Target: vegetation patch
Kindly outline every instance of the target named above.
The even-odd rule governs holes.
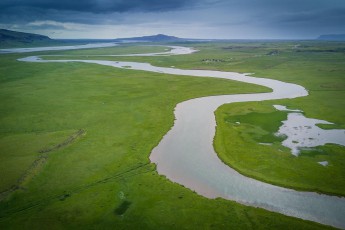
[[[279,142],[285,139],[282,137],[275,135],[279,128],[282,124],[282,121],[287,119],[287,112],[275,111],[269,113],[251,112],[246,114],[240,115],[231,115],[231,113],[227,114],[224,119],[224,122],[236,127],[237,130],[242,130],[238,132],[244,133],[248,133],[252,139],[260,143],[268,143]]]
[[[131,202],[126,200],[124,201],[116,208],[114,212],[115,212],[116,215],[123,215],[128,209],[131,205]]]
[[[40,153],[36,159],[31,163],[27,169],[23,169],[25,170],[19,178],[15,180],[14,184],[0,192],[0,202],[3,198],[4,199],[10,195],[15,191],[19,189],[22,189],[25,183],[26,183],[36,175],[37,175],[40,170],[47,160],[50,152],[55,151],[72,143],[76,139],[81,136],[85,134],[85,130],[78,130],[78,131],[74,133],[62,142],[54,145],[51,147],[45,148],[41,150],[37,151]],[[11,167],[10,165],[7,167]]]
[[[64,141],[53,146],[49,147],[39,150],[39,153],[46,153],[57,150],[70,144],[79,137],[83,135],[85,135],[86,131],[81,129],[75,133],[73,134]]]
[[[246,176],[252,177],[266,182],[290,188],[344,196],[345,194],[345,147],[330,144],[310,149],[306,148],[302,149],[300,156],[296,157],[291,154],[289,149],[280,144],[284,137],[276,137],[274,134],[278,129],[281,124],[281,121],[286,119],[287,112],[275,111],[272,105],[279,102],[267,102],[237,103],[222,106],[216,111],[217,125],[217,130],[214,145],[219,157],[227,164]],[[330,166],[326,170],[317,163],[321,161],[326,161],[330,162]],[[283,104],[283,102],[288,100],[283,100],[278,103]],[[272,145],[267,145],[267,143],[272,143]]]

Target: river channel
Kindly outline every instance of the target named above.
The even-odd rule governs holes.
[[[175,108],[174,114],[176,119],[172,128],[162,139],[160,143],[153,150],[150,156],[150,160],[157,165],[158,173],[165,176],[172,181],[182,185],[208,198],[222,198],[236,201],[243,204],[262,208],[276,212],[345,229],[345,198],[320,194],[312,192],[303,192],[272,185],[242,175],[222,162],[218,157],[213,148],[213,139],[215,134],[216,124],[214,113],[217,108],[226,103],[257,101],[303,97],[308,95],[306,89],[298,85],[270,79],[252,77],[248,74],[243,74],[232,72],[227,72],[203,70],[187,70],[153,66],[148,63],[107,61],[103,60],[45,60],[37,56],[31,56],[18,60],[29,62],[79,62],[97,64],[132,70],[138,70],[168,74],[202,77],[213,77],[250,83],[271,88],[273,92],[265,93],[226,95],[205,97],[193,99],[179,103]],[[195,52],[195,50],[183,47],[174,47],[182,54]],[[171,55],[175,53],[170,51],[161,55]],[[160,56],[156,52],[154,56]],[[149,56],[147,53],[142,56]]]

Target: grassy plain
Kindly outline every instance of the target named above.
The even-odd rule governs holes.
[[[345,196],[345,147],[341,146],[328,144],[324,146],[302,151],[299,157],[293,156],[288,149],[280,144],[281,140],[273,135],[278,130],[282,120],[286,119],[287,113],[276,111],[272,105],[277,104],[285,105],[291,108],[303,110],[306,117],[326,120],[336,124],[329,126],[323,126],[323,128],[345,128],[345,77],[345,43],[313,43],[302,42],[294,45],[288,43],[282,44],[270,51],[261,46],[256,47],[255,56],[238,58],[239,63],[233,64],[232,68],[237,71],[246,72],[255,72],[255,76],[262,76],[299,84],[305,87],[309,92],[309,96],[296,99],[225,105],[216,111],[218,127],[214,145],[221,159],[243,174],[271,183],[297,189]],[[242,52],[248,56],[253,51],[249,48],[241,48]],[[326,168],[316,162],[328,160],[329,164]],[[272,143],[272,146],[259,145],[261,143]],[[240,125],[235,123],[241,121]]]
[[[1,178],[0,189],[4,191],[14,186],[15,190],[10,194],[2,194],[0,205],[0,229],[77,229],[195,229],[197,225],[199,229],[274,229],[278,228],[291,229],[323,229],[328,227],[282,215],[220,199],[211,200],[204,198],[181,186],[173,183],[156,173],[154,165],[150,164],[148,157],[152,149],[173,124],[173,109],[177,103],[192,98],[210,95],[263,92],[268,91],[265,88],[226,80],[176,76],[121,69],[90,64],[76,63],[29,63],[17,62],[16,58],[28,56],[30,54],[9,54],[0,56],[0,87],[1,109],[0,118]],[[129,60],[152,63],[161,66],[174,66],[182,68],[230,70],[245,72],[256,72],[257,65],[244,63],[256,55],[265,54],[267,50],[282,46],[274,43],[264,44],[264,50],[259,52],[250,44],[194,44],[202,51],[191,55],[167,57],[106,57],[110,60]],[[108,48],[107,52],[117,54],[139,52],[157,52],[161,47],[138,48],[133,46]],[[99,54],[106,50],[94,49],[90,50],[47,52],[39,54],[63,54],[86,55]],[[61,145],[79,130],[85,130],[84,134],[65,145]],[[224,47],[233,46],[248,46],[235,51]],[[294,76],[287,75],[286,81],[296,80]],[[334,121],[333,115],[321,118]],[[34,163],[41,158],[45,158],[38,164]],[[44,153],[43,149],[54,149]],[[268,58],[267,65],[273,62]],[[272,72],[268,77],[275,76]],[[341,124],[341,117],[337,123]]]
[[[327,145],[309,150],[302,151],[301,156],[296,158],[291,154],[289,149],[283,147],[280,143],[282,139],[276,138],[273,134],[278,131],[281,121],[286,119],[287,113],[274,111],[273,104],[281,104],[297,109],[303,110],[306,117],[326,120],[334,123],[334,125],[319,125],[323,128],[345,128],[345,78],[345,43],[335,42],[301,41],[287,41],[283,42],[248,42],[226,43],[206,43],[192,44],[201,51],[192,55],[147,58],[148,62],[161,66],[173,66],[189,69],[208,69],[249,73],[254,73],[254,76],[276,79],[301,85],[309,91],[309,96],[290,100],[282,100],[256,103],[223,105],[216,113],[218,126],[215,141],[215,147],[220,157],[223,161],[243,174],[271,183],[286,187],[317,192],[345,196],[345,147],[335,145]],[[234,119],[244,120],[250,116],[250,122],[245,122],[240,126],[234,126],[234,121],[228,122]],[[324,167],[316,162],[328,161],[330,166]],[[271,146],[265,146],[258,144],[262,142],[275,143]],[[141,61],[136,57],[127,58],[122,60]],[[86,54],[87,50],[77,52],[80,54]],[[237,116],[245,116],[241,118]]]

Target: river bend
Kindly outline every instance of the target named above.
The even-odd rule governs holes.
[[[157,165],[158,173],[165,176],[172,181],[180,184],[206,197],[211,198],[219,197],[252,206],[259,207],[276,212],[345,229],[345,198],[320,194],[312,192],[302,192],[276,186],[253,179],[242,175],[222,162],[218,157],[213,148],[213,140],[215,133],[216,124],[214,112],[218,107],[226,103],[257,101],[292,98],[307,96],[307,91],[301,86],[276,80],[252,77],[247,74],[205,70],[187,70],[153,66],[149,63],[123,62],[96,60],[43,60],[35,55],[18,60],[29,62],[80,62],[97,64],[121,68],[154,72],[160,73],[201,77],[208,77],[221,78],[255,84],[271,88],[273,92],[267,93],[243,94],[204,97],[193,99],[179,103],[175,108],[174,114],[176,119],[172,128],[163,138],[159,144],[153,150],[150,156],[150,160]],[[184,48],[182,54],[196,52],[192,48],[187,51]],[[155,57],[161,54],[154,53]],[[147,53],[141,56],[149,56]],[[168,53],[163,53],[168,55],[172,52]]]

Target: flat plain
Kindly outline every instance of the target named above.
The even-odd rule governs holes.
[[[212,95],[264,92],[270,91],[264,87],[227,80],[168,75],[115,68],[83,63],[26,63],[15,60],[32,54],[0,54],[0,89],[1,106],[0,121],[1,175],[0,228],[6,229],[41,228],[46,226],[50,229],[88,228],[145,229],[194,229],[196,225],[203,229],[272,229],[279,228],[328,229],[325,226],[221,199],[207,199],[157,174],[155,167],[149,160],[150,153],[173,124],[173,110],[177,103],[193,98]],[[183,43],[179,45],[196,47],[200,51],[190,55],[155,57],[100,57],[90,55],[138,53],[164,51],[165,47],[128,45],[109,48],[38,53],[53,55],[74,55],[73,59],[92,59],[147,62],[154,65],[190,69],[205,69],[251,73],[255,76],[276,79],[301,85],[308,89],[310,96],[298,99],[224,105],[216,111],[218,127],[214,146],[223,161],[245,175],[285,187],[345,196],[345,150],[344,146],[328,145],[304,152],[298,157],[292,156],[273,134],[285,118],[287,113],[275,111],[272,105],[281,104],[290,108],[303,110],[305,116],[330,121],[336,125],[322,128],[344,128],[345,68],[345,43],[336,43],[304,41],[197,43]],[[316,163],[321,160],[328,160],[330,164],[327,168]],[[257,144],[268,141],[274,143],[271,147]],[[241,120],[241,127],[233,125],[237,120]],[[61,56],[47,58],[67,58]]]

